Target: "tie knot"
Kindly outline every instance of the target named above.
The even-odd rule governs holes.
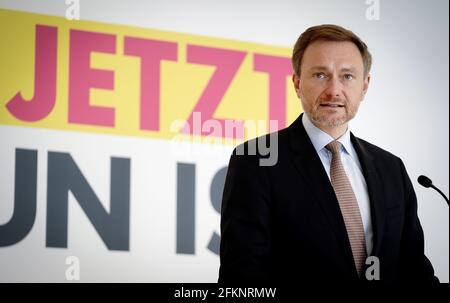
[[[326,145],[326,147],[333,155],[337,154],[341,151],[342,145],[339,141],[335,140]]]

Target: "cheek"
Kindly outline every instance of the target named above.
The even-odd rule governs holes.
[[[364,87],[363,83],[361,83],[357,82],[359,83],[354,83],[354,84],[348,87],[347,92],[355,99],[356,99],[360,100],[364,95]]]
[[[301,95],[305,96],[310,102],[314,101],[315,100],[320,96],[321,92],[321,91],[317,86],[313,86],[303,85],[305,86],[301,87]]]
[[[358,111],[360,104],[360,99],[355,99],[348,103],[350,104],[348,108],[348,111],[354,113],[356,113]]]
[[[364,92],[358,87],[359,88],[354,87],[356,88],[351,88],[345,91],[345,95],[350,104],[359,104],[363,98],[364,96]]]

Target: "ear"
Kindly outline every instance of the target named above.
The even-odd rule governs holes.
[[[371,77],[369,73],[365,78],[364,80],[363,87],[363,99],[366,93],[367,93]]]
[[[292,81],[297,95],[300,99],[300,78],[294,73],[292,76]]]

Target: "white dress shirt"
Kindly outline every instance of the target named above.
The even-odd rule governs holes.
[[[364,228],[366,244],[367,255],[370,255],[373,245],[373,232],[372,227],[369,196],[366,182],[362,172],[361,165],[357,154],[351,142],[350,136],[350,132],[348,129],[341,137],[337,139],[342,145],[343,147],[341,151],[341,160],[348,178],[350,182],[358,203]],[[312,123],[306,113],[304,113],[302,119],[302,123],[315,149],[319,156],[328,176],[331,182],[330,172],[330,168],[332,156],[331,152],[324,147],[335,139],[331,136],[318,128]]]

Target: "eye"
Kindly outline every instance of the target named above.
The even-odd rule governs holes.
[[[353,80],[354,78],[355,77],[351,74],[345,74],[344,77],[345,80]]]
[[[325,79],[326,77],[324,73],[316,73],[312,75],[314,76],[313,77],[320,80]]]

